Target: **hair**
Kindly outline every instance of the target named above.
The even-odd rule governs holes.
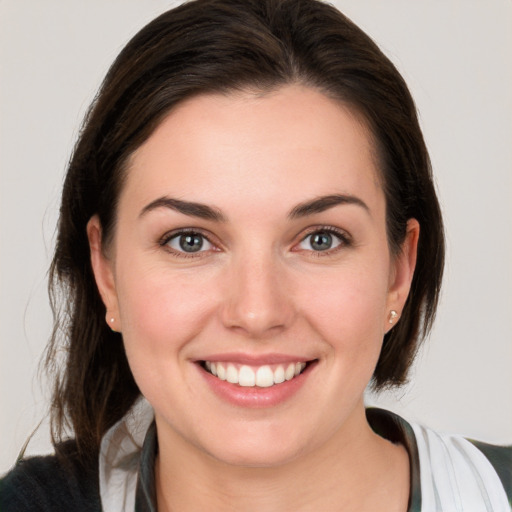
[[[408,219],[415,218],[421,226],[417,262],[411,290],[398,324],[386,334],[371,384],[376,390],[403,384],[421,340],[427,335],[435,315],[444,264],[444,240],[442,220],[426,148],[411,95],[400,73],[369,37],[334,7],[316,0],[192,0],[159,16],[133,37],[114,62],[88,112],[68,167],[63,189],[56,249],[50,272],[50,296],[56,321],[46,356],[46,367],[55,373],[52,407],[52,432],[55,446],[71,426],[81,457],[96,456],[103,434],[128,411],[140,394],[129,367],[120,334],[111,331],[105,321],[106,310],[97,289],[91,265],[86,226],[93,214],[100,217],[104,244],[108,245],[116,230],[116,208],[130,155],[144,142],[173,107],[194,95],[252,90],[267,92],[291,83],[311,87],[351,107],[363,117],[373,137],[386,203],[386,227],[390,252],[397,254],[405,238]],[[58,369],[62,345],[66,346],[62,368]]]

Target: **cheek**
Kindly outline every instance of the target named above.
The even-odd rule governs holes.
[[[386,264],[382,262],[376,266],[372,264],[366,266],[348,267],[332,272],[328,275],[312,277],[305,285],[306,290],[302,301],[308,312],[308,319],[329,343],[334,349],[343,351],[345,355],[350,354],[355,358],[368,356],[367,351],[374,353],[380,351],[380,346],[385,333],[383,320],[386,314],[388,283],[388,274]]]
[[[190,350],[204,329],[211,315],[213,298],[204,292],[204,280],[188,278],[177,278],[161,268],[157,271],[135,271],[134,266],[129,278],[122,280],[122,286],[118,288],[119,303],[123,340],[128,361],[133,375],[142,393],[157,409],[160,404],[173,404],[172,409],[180,410],[188,405],[181,403],[184,383],[183,375],[188,371]],[[177,421],[171,413],[168,418]]]
[[[119,268],[117,290],[123,337],[128,357],[132,366],[139,365],[141,361],[162,366],[167,366],[176,363],[176,353],[180,353],[185,346],[199,334],[204,327],[206,319],[211,314],[214,298],[208,291],[209,287],[204,276],[179,274],[170,272],[164,267],[145,268],[133,262],[125,268]]]

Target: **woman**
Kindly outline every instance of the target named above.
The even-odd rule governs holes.
[[[461,438],[441,436],[384,411],[364,411],[363,393],[370,380],[376,390],[403,383],[421,339],[431,327],[438,298],[444,258],[443,229],[428,158],[410,94],[397,71],[365,34],[330,6],[313,1],[210,1],[189,2],[155,19],[128,44],[113,65],[89,113],[69,167],[64,187],[57,247],[51,274],[55,286],[64,286],[69,301],[64,322],[69,341],[66,368],[55,384],[54,403],[55,457],[24,461],[2,480],[2,510],[168,510],[486,510],[510,510],[510,450],[471,443]],[[56,335],[48,353],[49,364],[56,359],[59,347]],[[60,443],[69,422],[75,440]]]

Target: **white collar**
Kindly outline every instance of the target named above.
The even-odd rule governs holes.
[[[489,461],[479,449],[462,437],[437,433],[430,429],[411,423],[413,433],[418,449],[422,512],[510,512],[510,508],[504,488],[495,470]],[[154,412],[150,404],[144,398],[140,398],[123,418],[108,430],[102,440],[99,459],[99,474],[100,492],[102,507],[105,512],[133,512],[135,508],[135,500],[140,457],[147,432],[154,419]]]
[[[133,512],[135,508],[135,497],[140,454],[146,433],[154,418],[154,413],[152,408],[145,398],[141,397],[135,403],[125,416],[107,431],[101,442],[99,460],[99,480],[102,509],[106,512]]]
[[[422,512],[510,512],[510,507],[507,496],[496,470],[482,452],[469,441],[460,436],[439,433],[430,429],[411,423],[415,436],[419,454]]]

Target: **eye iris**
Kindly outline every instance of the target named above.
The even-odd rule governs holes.
[[[310,243],[312,248],[317,251],[324,251],[330,249],[332,246],[332,235],[326,232],[318,232],[311,235],[311,239]]]
[[[195,234],[188,234],[180,236],[179,240],[179,244],[181,249],[186,252],[196,252],[200,250],[203,246],[203,240],[202,236]]]

